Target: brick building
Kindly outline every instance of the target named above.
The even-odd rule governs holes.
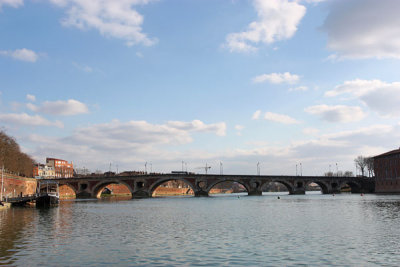
[[[73,163],[71,162],[70,164],[68,161],[60,159],[52,158],[46,158],[46,165],[54,167],[55,175],[56,178],[68,178],[73,177],[74,172],[73,167]]]
[[[33,172],[35,177],[40,178],[68,178],[73,177],[74,173],[73,165],[72,161],[70,164],[68,161],[60,159],[52,158],[46,158],[46,164],[39,164],[35,166]]]
[[[400,148],[374,157],[374,169],[376,181],[375,182],[375,193],[400,193]]]

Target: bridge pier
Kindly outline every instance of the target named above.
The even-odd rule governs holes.
[[[262,191],[258,190],[252,190],[248,192],[248,196],[261,196],[262,195]]]
[[[208,192],[201,190],[197,191],[194,192],[195,197],[207,197],[209,196]]]
[[[305,193],[306,193],[304,189],[296,189],[291,192],[288,193],[291,195],[305,195]]]
[[[76,194],[76,198],[79,199],[94,198],[97,196],[91,196],[93,195],[86,191],[82,191],[77,193]]]
[[[144,198],[150,198],[151,196],[148,192],[141,190],[137,191],[136,191],[132,193],[132,197],[133,199]]]

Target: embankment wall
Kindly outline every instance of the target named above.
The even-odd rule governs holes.
[[[36,192],[37,183],[36,179],[32,178],[28,178],[15,175],[4,172],[3,177],[4,184],[3,185],[4,190],[3,193],[3,197],[12,197],[20,195],[28,195],[35,194]],[[0,181],[0,191],[1,189],[1,179]],[[1,169],[0,171],[0,176],[1,174]]]

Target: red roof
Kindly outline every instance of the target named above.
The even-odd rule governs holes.
[[[394,150],[378,155],[373,158],[376,158],[382,157],[398,154],[400,154],[400,148],[395,150]]]

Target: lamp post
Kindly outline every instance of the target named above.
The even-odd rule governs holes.
[[[302,163],[300,163],[300,176],[302,176]]]
[[[336,166],[337,176],[338,178],[338,164],[336,162]]]
[[[2,180],[1,190],[0,201],[4,200],[3,199],[3,195],[4,181],[4,175],[3,177],[4,169],[4,164],[2,167],[1,181]]]
[[[258,162],[257,165],[257,175],[260,175],[260,166],[259,168],[260,162]]]
[[[224,174],[223,173],[223,164],[224,163],[220,162],[220,175]]]
[[[298,172],[297,163],[296,166],[296,176],[298,176]]]
[[[147,162],[145,162],[145,174],[147,174]]]

